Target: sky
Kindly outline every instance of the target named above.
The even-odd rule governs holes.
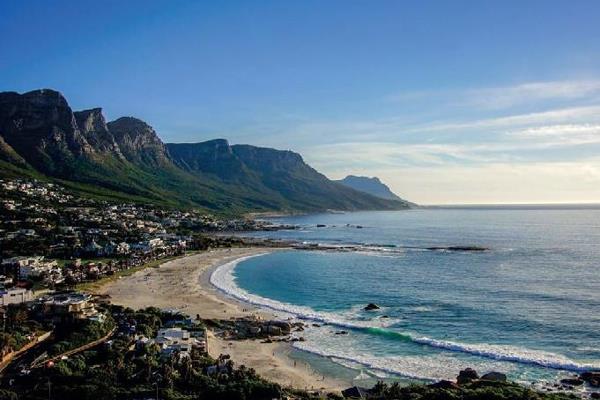
[[[375,1],[170,1],[0,0],[0,90],[23,92],[39,88],[61,90],[74,110],[102,106],[108,120],[131,114],[151,124],[165,142],[196,142],[215,138],[296,151],[311,165],[334,180],[349,174],[378,176],[400,196],[421,204],[446,204],[600,202],[600,1],[584,1]]]

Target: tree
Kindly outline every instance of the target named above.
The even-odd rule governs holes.
[[[0,333],[0,352],[3,356],[4,355],[12,351],[16,345],[16,341],[14,337],[10,334],[6,333]]]
[[[21,328],[28,318],[27,310],[24,305],[20,304],[18,305],[12,305],[8,307],[7,312],[7,318],[8,324],[11,329]]]

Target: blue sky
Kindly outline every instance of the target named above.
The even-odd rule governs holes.
[[[249,1],[204,2],[193,1],[56,1],[4,1],[0,3],[0,90],[25,91],[45,87],[61,90],[75,110],[102,106],[108,119],[130,114],[150,122],[165,141],[191,142],[223,137],[234,143],[247,143],[300,151],[309,163],[333,179],[349,174],[378,175],[403,197],[422,203],[600,202],[600,1],[449,1],[413,2],[391,1]]]

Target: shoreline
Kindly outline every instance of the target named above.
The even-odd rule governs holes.
[[[215,249],[165,262],[158,268],[143,269],[131,275],[105,283],[95,293],[110,295],[112,303],[137,309],[153,306],[163,309],[174,309],[195,318],[196,314],[205,319],[225,319],[256,315],[266,319],[279,319],[275,313],[257,306],[243,302],[225,294],[210,283],[210,277],[215,270],[225,264],[250,256],[282,250],[282,248],[248,247],[244,248]],[[290,354],[297,350],[289,343],[278,342],[270,343],[262,343],[258,340],[224,340],[217,337],[209,329],[208,334],[209,355],[216,357],[220,354],[229,354],[236,364],[254,368],[260,376],[283,386],[301,389],[329,391],[337,392],[352,385],[350,382],[316,373],[310,364],[290,358]]]

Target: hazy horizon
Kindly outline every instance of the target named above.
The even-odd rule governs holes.
[[[131,114],[150,123],[165,142],[198,142],[215,138],[300,152],[309,164],[333,180],[349,175],[377,176],[401,197],[419,204],[600,204],[600,30],[597,20],[600,3],[547,1],[488,3],[464,2],[401,3],[397,2],[238,2],[216,3],[144,1],[115,2],[43,2],[27,1],[1,3],[0,43],[4,53],[0,66],[0,91],[27,91],[44,87],[61,91],[75,110],[102,106],[108,119]]]

